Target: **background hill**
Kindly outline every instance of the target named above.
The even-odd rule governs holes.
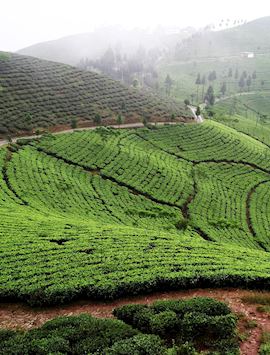
[[[186,38],[196,31],[192,28],[178,29],[180,28],[167,29],[160,27],[153,31],[149,31],[137,28],[132,30],[125,29],[120,26],[110,26],[97,29],[91,33],[85,33],[69,36],[52,41],[35,44],[29,47],[24,48],[18,51],[19,54],[34,56],[43,59],[51,60],[74,65],[78,64],[80,60],[86,58],[94,60],[103,55],[106,50],[110,48],[122,55],[132,56],[137,52],[138,48],[143,48],[148,51],[156,49],[160,52],[169,50],[178,40]]]
[[[175,48],[175,52],[173,56],[165,58],[157,64],[157,71],[159,75],[160,91],[165,91],[164,81],[168,73],[174,82],[171,92],[171,95],[181,100],[187,98],[195,103],[203,102],[206,91],[210,84],[214,89],[215,97],[229,96],[245,92],[259,93],[269,91],[270,87],[270,17],[266,17],[229,29],[215,32],[213,31],[205,31],[199,32],[187,39],[179,42]],[[250,52],[254,53],[254,58],[247,58],[242,52]],[[220,90],[225,87],[224,93]]]
[[[36,58],[7,53],[1,53],[0,58],[0,134],[3,135],[22,131],[59,125],[69,125],[74,118],[84,124],[89,124],[98,115],[102,120],[113,121],[118,114],[122,115],[126,122],[144,119],[163,120],[170,119],[173,114],[179,117],[186,117],[191,114],[184,109],[182,105],[169,101],[162,100],[157,96],[126,87],[119,82],[98,74],[87,71],[82,71],[71,66],[42,60]]]
[[[208,57],[239,56],[241,52],[248,51],[254,52],[258,54],[264,53],[269,53],[270,49],[270,17],[264,17],[240,26],[220,31],[203,31],[195,33],[195,34],[179,43],[176,49],[176,57],[179,59],[186,59]]]

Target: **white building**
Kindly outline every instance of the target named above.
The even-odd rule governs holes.
[[[241,57],[243,58],[247,58],[251,59],[255,57],[255,53],[253,52],[241,52]]]

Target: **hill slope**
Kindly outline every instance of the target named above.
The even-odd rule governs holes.
[[[269,53],[270,49],[270,17],[264,17],[237,27],[226,30],[218,31],[216,32],[210,31],[195,34],[191,37],[183,42],[183,44],[178,47],[177,56],[180,58],[191,58],[232,56],[236,55],[239,56],[241,52],[248,51],[258,53]]]
[[[270,272],[269,254],[264,251],[270,251],[270,149],[263,144],[232,129],[215,122],[206,122],[200,125],[191,124],[152,129],[120,130],[100,128],[96,130],[48,137],[0,150],[0,202],[1,264],[2,268],[0,294],[2,298],[12,297],[36,304],[59,303],[79,297],[112,298],[156,290],[182,288],[198,286],[231,286],[270,287]]]
[[[170,119],[173,112],[178,118],[191,115],[181,105],[163,100],[148,93],[144,93],[128,88],[113,80],[95,73],[81,71],[70,66],[15,54],[0,53],[0,136],[16,132],[57,125],[69,125],[72,119],[89,122],[98,114],[105,119],[112,120],[120,113],[127,120],[141,120],[144,115],[149,119],[160,120]]]
[[[110,26],[101,28],[92,32],[73,35],[55,40],[36,44],[22,49],[17,52],[20,54],[34,56],[43,59],[50,60],[73,65],[77,65],[82,58],[88,58],[94,60],[103,55],[108,48],[112,48],[122,55],[132,56],[137,52],[139,48],[144,48],[148,51],[155,50],[161,51],[175,45],[176,41],[187,37],[195,31],[193,28],[178,29],[175,33],[169,33],[164,29],[159,28],[157,31],[152,32],[138,28],[128,30],[118,26]]]

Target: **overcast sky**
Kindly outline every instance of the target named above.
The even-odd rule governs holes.
[[[246,0],[134,0],[1,0],[0,13],[0,50],[14,51],[35,43],[59,38],[71,34],[88,32],[102,25],[119,24],[130,27],[153,27],[159,24],[166,26],[173,25],[184,27],[189,25],[197,27],[201,27],[224,18],[243,19],[249,20],[270,15],[270,0],[259,0],[250,2]]]

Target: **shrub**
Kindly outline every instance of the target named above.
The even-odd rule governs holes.
[[[152,316],[150,320],[150,328],[152,333],[159,335],[164,338],[168,337],[168,335],[173,338],[173,334],[179,329],[179,320],[175,312],[171,311],[165,311],[158,314]]]
[[[76,129],[78,125],[78,121],[77,118],[73,118],[71,121],[71,127],[72,129]]]
[[[17,334],[16,332],[11,330],[5,329],[0,329],[0,344],[5,341],[9,340],[11,338],[16,336]]]
[[[117,342],[110,348],[105,351],[106,355],[142,355],[140,354],[149,355],[165,355],[166,349],[163,344],[161,340],[158,336],[152,335],[148,335],[140,334],[128,339],[121,341]]]
[[[173,339],[176,345],[181,345],[187,341],[194,343],[195,346],[216,349],[234,350],[237,348],[236,327],[236,317],[232,315],[229,307],[225,304],[210,298],[198,298],[176,301],[160,301],[156,302],[151,306],[136,305],[126,306],[114,311],[115,315],[141,331],[158,335],[169,344],[173,344]]]
[[[128,324],[129,324],[133,323],[135,314],[142,310],[146,310],[149,308],[145,305],[137,304],[129,304],[113,310],[113,315],[117,318],[123,321]]]
[[[192,341],[198,344],[206,346],[213,344],[217,347],[218,342],[225,339],[235,338],[236,319],[233,315],[219,316],[208,316],[202,313],[189,313],[184,316],[182,323],[182,339]]]
[[[186,343],[176,346],[167,350],[167,355],[196,355],[198,354],[195,349],[193,345],[187,342]]]
[[[25,333],[11,333],[5,332],[1,334],[4,341],[0,341],[0,354],[48,354],[65,353],[80,354],[93,353],[98,350],[113,346],[115,342],[132,337],[138,334],[136,330],[121,321],[109,319],[97,319],[87,315],[83,314],[79,316],[57,318],[44,324],[41,328],[35,329]]]
[[[182,317],[187,313],[195,312],[199,312],[211,316],[226,315],[231,313],[229,307],[224,303],[215,300],[211,298],[203,297],[196,297],[188,300],[172,301],[158,301],[154,303],[151,307],[156,312],[161,312],[167,310],[173,311],[178,315]]]

